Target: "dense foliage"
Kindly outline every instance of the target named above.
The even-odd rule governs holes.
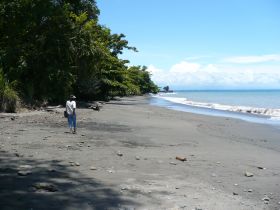
[[[0,63],[1,75],[0,86],[9,87],[10,90],[16,90],[23,101],[31,103],[35,101],[41,101],[46,100],[52,102],[61,102],[65,100],[70,93],[74,93],[82,100],[106,99],[118,95],[132,95],[158,91],[158,87],[150,80],[150,76],[145,67],[137,66],[128,67],[128,61],[118,58],[124,49],[136,51],[136,48],[128,46],[128,42],[123,34],[112,34],[109,28],[98,24],[99,9],[97,8],[95,0],[0,0]]]

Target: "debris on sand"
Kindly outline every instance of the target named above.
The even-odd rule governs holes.
[[[188,160],[184,157],[176,156],[176,159],[181,161],[185,161]]]
[[[30,165],[21,165],[19,166],[18,175],[21,176],[26,176],[32,173],[31,168],[32,170],[32,166]]]
[[[121,157],[122,156],[124,155],[119,151],[118,150],[117,155]]]
[[[21,176],[26,176],[32,173],[32,172],[28,170],[23,170],[25,171],[18,171],[18,175]]]
[[[246,171],[244,175],[247,177],[253,177],[255,175],[253,173],[249,172]]]
[[[98,102],[95,102],[93,103],[89,106],[87,107],[90,109],[92,109],[96,111],[100,111],[101,107],[102,109],[102,104]]]
[[[266,194],[262,200],[265,201],[269,201],[270,199]]]
[[[52,192],[58,191],[58,189],[53,185],[49,183],[45,183],[43,182],[41,183],[37,183],[33,184],[33,187],[37,190],[41,190],[45,191]]]

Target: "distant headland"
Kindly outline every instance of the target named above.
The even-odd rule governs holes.
[[[173,90],[170,90],[169,86],[166,86],[162,88],[163,89],[158,92],[165,93],[173,93]]]

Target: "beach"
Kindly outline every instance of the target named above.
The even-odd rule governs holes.
[[[59,209],[68,210],[81,209],[85,210],[96,209],[162,209],[243,210],[280,209],[280,131],[277,126],[252,123],[233,118],[209,116],[183,112],[150,105],[147,96],[121,98],[104,104],[100,111],[77,107],[77,134],[71,134],[68,130],[66,120],[63,116],[64,108],[55,107],[51,109],[13,114],[0,113],[0,171],[0,205],[2,210],[22,209],[35,210]]]

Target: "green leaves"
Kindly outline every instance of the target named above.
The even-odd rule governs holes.
[[[20,94],[26,100],[31,103],[36,100],[47,100],[55,102],[62,102],[71,93],[75,93],[80,99],[91,100],[99,98],[109,98],[118,95],[129,95],[146,93],[157,89],[150,79],[150,75],[144,68],[138,67],[126,67],[127,61],[117,58],[125,49],[132,50],[136,52],[137,48],[129,46],[124,34],[112,34],[110,29],[98,23],[98,19],[99,11],[94,0],[57,1],[49,0],[1,0],[0,5],[0,67],[8,80],[17,82],[20,87]]]
[[[0,68],[0,111],[12,112],[16,112],[19,102],[19,98],[17,93],[14,89],[15,85],[16,85],[16,81],[12,82],[14,83],[9,83],[4,76],[2,71]]]

